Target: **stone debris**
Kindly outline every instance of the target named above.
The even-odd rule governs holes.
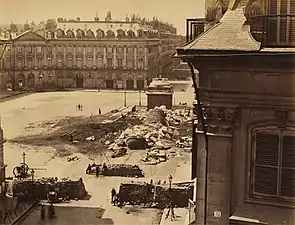
[[[76,181],[72,181],[68,179],[63,179],[60,181],[56,178],[43,178],[35,180],[17,180],[13,181],[12,186],[12,193],[13,197],[18,197],[23,200],[27,200],[32,201],[39,199],[40,200],[47,200],[47,195],[49,190],[53,190],[57,191],[58,198],[62,200],[65,199],[69,199],[73,200],[78,199],[83,199],[87,193],[82,178]]]
[[[91,137],[88,137],[84,140],[89,141],[95,141],[95,137],[93,136],[89,136]]]
[[[96,172],[96,167],[98,170],[98,175],[109,176],[131,177],[136,177],[136,178],[140,177],[144,177],[143,171],[137,165],[121,164],[92,164],[91,167],[91,169],[88,174],[95,174]]]
[[[181,135],[180,130],[176,126],[180,124],[191,123],[191,114],[190,109],[167,110],[165,106],[161,106],[147,111],[138,111],[126,116],[135,117],[142,121],[142,124],[131,126],[124,130],[118,133],[117,137],[115,138],[114,142],[106,141],[105,144],[108,145],[110,150],[119,150],[123,147],[127,147],[131,150],[144,150],[148,149],[156,151],[158,150],[167,150],[174,146],[182,148],[187,148],[191,147],[192,139],[187,137],[180,137]],[[161,157],[157,151],[158,156],[154,156],[151,150],[141,161],[147,164],[155,164],[166,161],[168,159],[163,152]],[[106,136],[105,140],[109,139]]]
[[[192,146],[192,138],[190,137],[181,137],[180,140],[179,139],[176,143],[176,147],[187,149],[185,148],[191,148]]]
[[[170,192],[168,184],[161,184],[160,180],[156,185],[151,183],[141,182],[131,182],[121,183],[119,190],[119,205],[137,205],[142,204],[156,207],[157,208],[165,208],[169,200],[169,196]],[[188,200],[192,199],[193,191],[193,185],[179,185],[177,186],[173,185],[171,189],[172,198],[174,203],[177,207],[188,207]]]

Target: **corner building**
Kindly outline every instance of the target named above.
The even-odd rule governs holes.
[[[8,44],[2,63],[1,84],[1,89],[11,88],[17,90],[59,90],[72,88],[127,89],[142,89],[146,88],[153,78],[159,75],[166,76],[172,68],[173,64],[173,60],[170,56],[175,48],[182,43],[183,38],[176,34],[176,29],[170,26],[168,31],[164,26],[157,25],[157,29],[151,25],[147,25],[143,22],[115,21],[110,20],[100,21],[97,18],[93,21],[68,20],[60,19],[58,20],[56,29],[49,31],[44,30],[44,35],[38,34],[32,31],[28,31],[17,36],[13,36],[7,32],[2,38],[2,42],[6,41]]]

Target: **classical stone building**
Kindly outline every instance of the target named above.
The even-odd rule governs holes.
[[[152,79],[160,74],[164,76],[170,71],[173,65],[173,61],[170,56],[175,48],[181,44],[183,37],[176,35],[176,29],[169,25],[161,23],[160,21],[148,22],[126,19],[126,21],[113,21],[109,14],[104,21],[100,21],[97,17],[92,21],[70,20],[59,19],[54,30],[44,30],[43,36],[30,30],[13,37],[9,37],[9,33],[5,34],[2,39],[9,42],[2,64],[1,88],[25,89],[29,90],[42,89],[87,88],[128,89],[144,89]]]
[[[195,39],[183,46],[177,49],[177,56],[186,61],[190,67],[199,70],[199,86],[198,91],[202,108],[198,114],[199,124],[196,133],[197,141],[195,150],[197,156],[193,159],[197,166],[196,176],[197,182],[196,218],[192,224],[207,225],[249,224],[290,225],[295,224],[295,94],[294,90],[295,70],[295,0],[231,0],[225,13],[218,22]]]

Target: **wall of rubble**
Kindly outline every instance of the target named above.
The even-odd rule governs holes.
[[[170,198],[170,192],[172,196],[172,199],[176,207],[188,207],[188,199],[192,199],[193,193],[193,186],[189,186],[181,187],[172,186],[171,193],[170,191],[168,185],[158,185],[150,184],[143,182],[131,182],[129,183],[121,183],[119,191],[119,198],[121,203],[125,203],[133,205],[140,204],[152,205],[154,203],[156,208],[165,208],[169,202]]]
[[[77,181],[56,181],[53,179],[31,180],[21,180],[23,181],[18,180],[14,181],[12,185],[12,191],[13,197],[18,197],[23,200],[28,200],[30,201],[39,199],[40,200],[47,200],[47,194],[49,190],[55,190],[57,193],[59,198],[63,199],[68,198],[73,200],[76,199],[83,199],[87,193],[82,178]]]

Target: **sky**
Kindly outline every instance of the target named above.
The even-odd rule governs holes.
[[[129,15],[134,13],[150,19],[155,16],[164,21],[171,23],[176,27],[179,34],[185,34],[186,18],[204,17],[205,0],[187,0],[183,1],[179,0],[48,0],[0,0],[0,24],[10,24],[11,22],[23,24],[28,20],[29,22],[33,21],[37,22],[44,21],[48,19],[56,19],[59,17],[70,19],[74,19],[79,16],[83,20],[93,20],[97,12],[100,19],[104,19],[108,11],[111,11],[113,19],[119,19],[124,20],[127,14]]]

